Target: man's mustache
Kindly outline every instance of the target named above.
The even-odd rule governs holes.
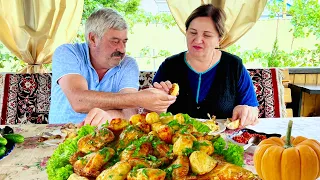
[[[119,51],[117,51],[113,53],[112,52],[111,57],[116,57],[114,56],[119,57],[123,57],[125,54]]]

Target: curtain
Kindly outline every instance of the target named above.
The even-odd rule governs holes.
[[[20,59],[28,64],[26,68],[22,70],[22,73],[41,73],[46,72],[43,64],[51,63],[51,58],[54,51],[58,46],[64,43],[70,42],[76,34],[80,24],[82,15],[84,0],[0,0],[0,39],[9,50]]]
[[[185,22],[187,18],[191,13],[195,9],[199,6],[203,4],[212,4],[216,7],[222,8],[226,13],[227,18],[225,26],[226,26],[226,33],[225,37],[221,40],[220,44],[220,48],[224,49],[234,43],[253,27],[253,26],[260,17],[262,13],[267,2],[267,0],[182,0],[167,0],[167,2],[171,12],[181,31],[185,34],[186,32]]]

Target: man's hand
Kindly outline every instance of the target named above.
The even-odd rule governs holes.
[[[253,107],[245,105],[237,105],[233,110],[232,120],[235,120],[240,119],[240,128],[242,128],[248,125],[254,125],[258,123],[258,109],[257,107]]]
[[[80,124],[80,126],[88,124],[94,126],[99,126],[107,122],[108,120],[111,121],[111,118],[107,112],[101,109],[97,108],[92,108],[94,109],[90,110],[85,119]]]
[[[165,91],[165,92],[169,94],[170,89],[172,88],[172,84],[171,82],[167,80],[168,81],[163,82],[162,80],[160,83],[156,82],[153,84],[154,88]]]
[[[170,95],[162,90],[160,90],[156,88],[147,88],[149,89],[142,90],[138,92],[137,96],[139,96],[139,101],[140,106],[151,111],[160,112],[166,112],[168,107],[175,102],[176,98],[176,96],[174,96]]]

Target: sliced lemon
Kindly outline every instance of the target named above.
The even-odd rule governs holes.
[[[227,121],[223,124],[225,124],[227,128],[233,130],[239,128],[240,122],[240,120],[239,119],[234,121],[230,121],[232,120],[229,118],[227,118]]]
[[[173,83],[172,86],[172,87],[169,92],[171,94],[169,95],[177,96],[179,91],[179,85],[177,83]]]

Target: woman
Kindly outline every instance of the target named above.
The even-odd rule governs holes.
[[[257,123],[258,117],[258,104],[252,81],[240,58],[229,53],[219,50],[219,44],[225,32],[225,24],[226,16],[224,11],[211,5],[202,5],[193,11],[186,21],[186,38],[188,51],[177,54],[168,58],[161,64],[153,80],[155,88],[162,89],[168,92],[172,85],[171,83],[178,83],[180,90],[177,101],[168,108],[168,112],[177,113],[186,113],[195,118],[208,118],[207,114],[215,115],[218,118],[228,118],[232,117],[232,120],[241,119],[241,127]]]

